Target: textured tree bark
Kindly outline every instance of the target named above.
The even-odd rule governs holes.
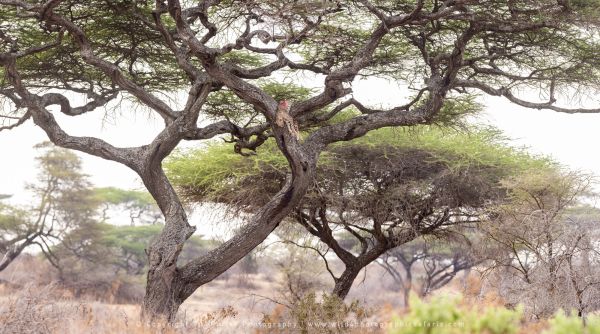
[[[174,322],[179,306],[185,300],[180,297],[182,288],[184,284],[177,266],[177,260],[185,242],[194,232],[196,228],[189,225],[185,211],[178,197],[164,173],[159,165],[153,164],[140,174],[145,185],[157,202],[165,218],[165,226],[162,231],[152,242],[146,251],[149,262],[146,291],[142,306],[142,316],[144,320]]]
[[[177,259],[185,241],[193,232],[194,228],[189,225],[184,217],[166,216],[167,225],[179,227],[174,231],[183,231],[187,230],[188,235],[183,235],[184,240],[179,241],[181,237],[177,236],[170,230],[165,228],[161,234],[153,241],[151,246],[147,250],[149,262],[146,290],[142,306],[142,316],[145,320],[158,321],[164,321],[171,323],[175,320],[179,307],[185,299],[180,297],[184,284],[179,270],[177,267]]]
[[[147,321],[156,321],[170,323],[174,322],[179,308],[184,300],[179,298],[183,283],[175,264],[163,266],[159,263],[151,263],[148,273],[146,291],[142,305],[142,318]]]
[[[352,286],[354,281],[360,272],[363,267],[351,267],[346,269],[338,279],[335,284],[332,294],[336,295],[342,300],[346,298]]]
[[[206,255],[179,268],[177,266],[177,258],[183,246],[183,242],[193,233],[193,227],[189,226],[184,215],[175,214],[166,216],[167,225],[163,231],[147,250],[149,261],[146,292],[142,307],[142,316],[147,321],[165,321],[170,323],[175,320],[179,306],[199,287],[211,281],[241,259],[249,252],[261,243],[277,226],[282,219],[290,212],[300,199],[308,187],[308,181],[303,179],[301,184],[291,183],[274,198],[266,208],[237,235]]]

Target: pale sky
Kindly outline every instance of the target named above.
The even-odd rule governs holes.
[[[597,146],[600,141],[600,114],[563,114],[545,110],[531,110],[514,105],[501,98],[486,97],[482,100],[487,110],[478,118],[480,122],[487,122],[504,131],[507,136],[514,139],[514,144],[528,146],[532,152],[550,155],[556,160],[570,167],[600,174],[600,155],[597,150]],[[101,111],[96,111],[83,116],[69,117],[55,113],[59,122],[68,133],[75,135],[98,136],[117,146],[135,146],[148,143],[161,128],[162,122],[143,111],[133,111],[127,103],[123,103],[121,109],[114,115],[108,117]],[[0,148],[2,159],[0,166],[0,194],[13,194],[13,202],[28,203],[27,194],[23,192],[24,184],[34,180],[36,169],[34,159],[36,153],[32,146],[46,140],[44,132],[30,121],[20,127],[12,130],[0,132]],[[92,182],[97,186],[111,186],[141,189],[142,185],[135,173],[122,165],[84,154],[78,153],[84,160],[84,172],[90,175]],[[368,105],[391,105],[402,102],[401,93],[398,88],[388,82],[373,79],[354,83],[354,97]],[[196,145],[187,142],[185,146]]]

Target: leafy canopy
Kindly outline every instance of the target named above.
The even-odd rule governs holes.
[[[431,162],[441,162],[453,169],[487,167],[500,178],[521,173],[527,170],[538,170],[551,168],[555,164],[549,159],[532,155],[521,149],[509,146],[507,140],[498,130],[491,128],[483,128],[470,132],[432,126],[419,126],[408,129],[399,129],[387,128],[371,132],[363,137],[350,142],[334,144],[322,154],[319,167],[321,171],[344,173],[344,162],[336,158],[336,150],[340,148],[366,147],[371,151],[380,150],[381,154],[412,151],[426,152]],[[225,144],[213,144],[204,148],[178,151],[166,161],[165,167],[171,181],[193,200],[208,201],[218,201],[220,197],[243,188],[245,183],[249,178],[261,176],[264,186],[270,183],[269,177],[281,181],[287,170],[287,162],[272,141],[268,141],[256,150],[256,154],[247,157],[234,153]]]

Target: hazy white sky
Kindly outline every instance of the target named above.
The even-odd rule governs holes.
[[[478,120],[495,125],[502,130],[510,137],[515,139],[515,144],[528,146],[534,152],[550,155],[567,166],[594,172],[600,175],[600,155],[597,150],[597,145],[600,141],[600,114],[585,115],[581,114],[570,115],[544,110],[531,110],[514,105],[501,98],[488,97],[483,99],[487,110]],[[132,146],[148,143],[161,128],[161,121],[142,111],[132,111],[125,102],[117,115],[105,116],[101,110],[83,116],[69,117],[56,113],[57,118],[67,132],[73,135],[99,136],[114,145],[121,146]],[[25,182],[33,180],[36,170],[34,159],[36,153],[32,146],[47,139],[43,131],[29,122],[14,130],[0,132],[0,149],[3,157],[0,166],[0,194],[13,194],[16,202],[27,202],[27,196],[22,192]],[[80,154],[84,162],[84,171],[90,175],[95,186],[115,186],[125,188],[141,188],[141,183],[134,173],[122,165],[84,154]],[[373,79],[354,83],[355,97],[367,104],[392,104],[401,102],[402,98],[398,88],[388,82]],[[192,142],[184,145],[194,145]]]

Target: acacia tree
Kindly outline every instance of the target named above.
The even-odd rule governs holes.
[[[45,220],[47,216],[44,212],[45,207],[41,206],[41,214],[33,221],[29,220],[26,211],[1,203],[0,204],[0,253],[2,256],[0,260],[0,271],[5,269],[29,246],[34,245],[37,241],[38,237],[47,233],[47,226]]]
[[[312,2],[296,1],[126,1],[0,0],[0,59],[3,75],[0,93],[12,108],[4,117],[8,122],[1,129],[10,129],[32,119],[55,144],[121,163],[136,171],[166,217],[164,229],[148,249],[149,267],[143,313],[173,320],[179,305],[200,286],[215,278],[258,245],[297,204],[312,182],[319,154],[329,144],[359,137],[373,129],[433,122],[447,99],[472,90],[506,98],[525,107],[568,112],[596,112],[600,110],[556,106],[556,100],[575,86],[579,92],[598,88],[597,1],[458,0],[374,1],[365,0]],[[177,259],[185,241],[194,233],[179,199],[162,171],[161,162],[183,140],[203,140],[230,133],[238,151],[254,148],[272,136],[289,163],[290,174],[284,186],[248,221],[244,229],[212,251],[178,268]],[[121,148],[98,138],[73,136],[63,131],[53,112],[75,117],[108,105],[119,97],[126,97],[158,114],[166,127],[146,146]],[[383,110],[367,107],[352,97],[351,82],[363,76],[389,77],[408,87],[415,96],[403,105]],[[290,104],[277,102],[258,82],[266,77],[281,83],[284,72],[307,73],[322,82],[317,91]],[[217,113],[215,122],[199,127],[200,114],[205,115],[207,97],[220,89],[228,92],[246,108]],[[547,101],[527,101],[516,92],[525,86],[545,90]],[[322,123],[353,104],[362,113],[337,124]],[[177,103],[161,96],[183,91],[188,93],[184,103]],[[315,128],[305,139],[298,138],[296,128]]]
[[[162,227],[158,225],[126,226],[116,226],[108,223],[95,222],[81,225],[71,230],[62,237],[60,241],[50,248],[56,259],[55,263],[60,275],[60,284],[71,291],[76,295],[106,293],[116,287],[115,295],[109,295],[109,300],[114,300],[114,297],[125,297],[124,301],[140,300],[143,295],[139,281],[147,268],[145,249],[152,238],[159,233]],[[184,263],[211,248],[212,242],[195,235],[190,238],[180,256],[180,262]]]
[[[335,283],[332,293],[343,299],[347,295],[360,271],[387,253],[415,241],[423,236],[437,237],[448,246],[450,238],[456,238],[465,233],[464,229],[473,229],[489,203],[496,203],[503,199],[502,178],[531,168],[539,169],[551,164],[546,159],[539,159],[504,145],[497,130],[487,129],[466,134],[453,130],[434,127],[416,127],[408,131],[377,130],[351,143],[336,144],[324,151],[313,183],[304,197],[289,216],[289,220],[298,224],[321,243],[316,245],[305,237],[290,238],[283,236],[287,241],[319,253]],[[167,174],[183,196],[190,201],[224,203],[234,212],[254,212],[262,207],[277,191],[285,181],[286,165],[283,157],[271,142],[267,142],[250,158],[231,153],[226,146],[218,145],[172,156],[166,164]],[[430,252],[428,257],[420,258],[428,275],[424,292],[443,286],[454,274],[448,271],[449,267],[438,267],[440,255]],[[331,251],[344,265],[344,270],[336,275],[326,256]],[[458,256],[452,270],[462,270],[466,264],[465,257]]]
[[[404,299],[404,306],[408,306],[411,291],[416,291],[422,298],[432,292],[445,286],[453,280],[458,273],[471,269],[478,261],[470,250],[470,243],[468,239],[456,240],[452,242],[445,240],[428,240],[422,237],[418,239],[394,249],[387,251],[377,262],[392,278],[397,287],[402,290]]]
[[[94,196],[96,200],[103,204],[101,221],[106,221],[112,218],[110,215],[111,211],[123,212],[127,212],[129,216],[131,226],[135,226],[137,221],[138,224],[157,224],[161,223],[162,214],[161,213],[152,197],[146,191],[126,190],[112,187],[94,188]]]
[[[55,242],[63,240],[68,230],[84,225],[92,221],[95,213],[95,203],[91,198],[91,194],[86,177],[81,171],[81,160],[72,152],[61,148],[49,147],[46,143],[37,146],[43,152],[36,159],[40,169],[37,182],[26,185],[34,196],[31,207],[18,207],[0,204],[0,253],[3,257],[0,261],[0,272],[4,269],[22,253],[27,247],[34,246],[38,247],[52,264],[56,266],[58,260],[50,248]]]

